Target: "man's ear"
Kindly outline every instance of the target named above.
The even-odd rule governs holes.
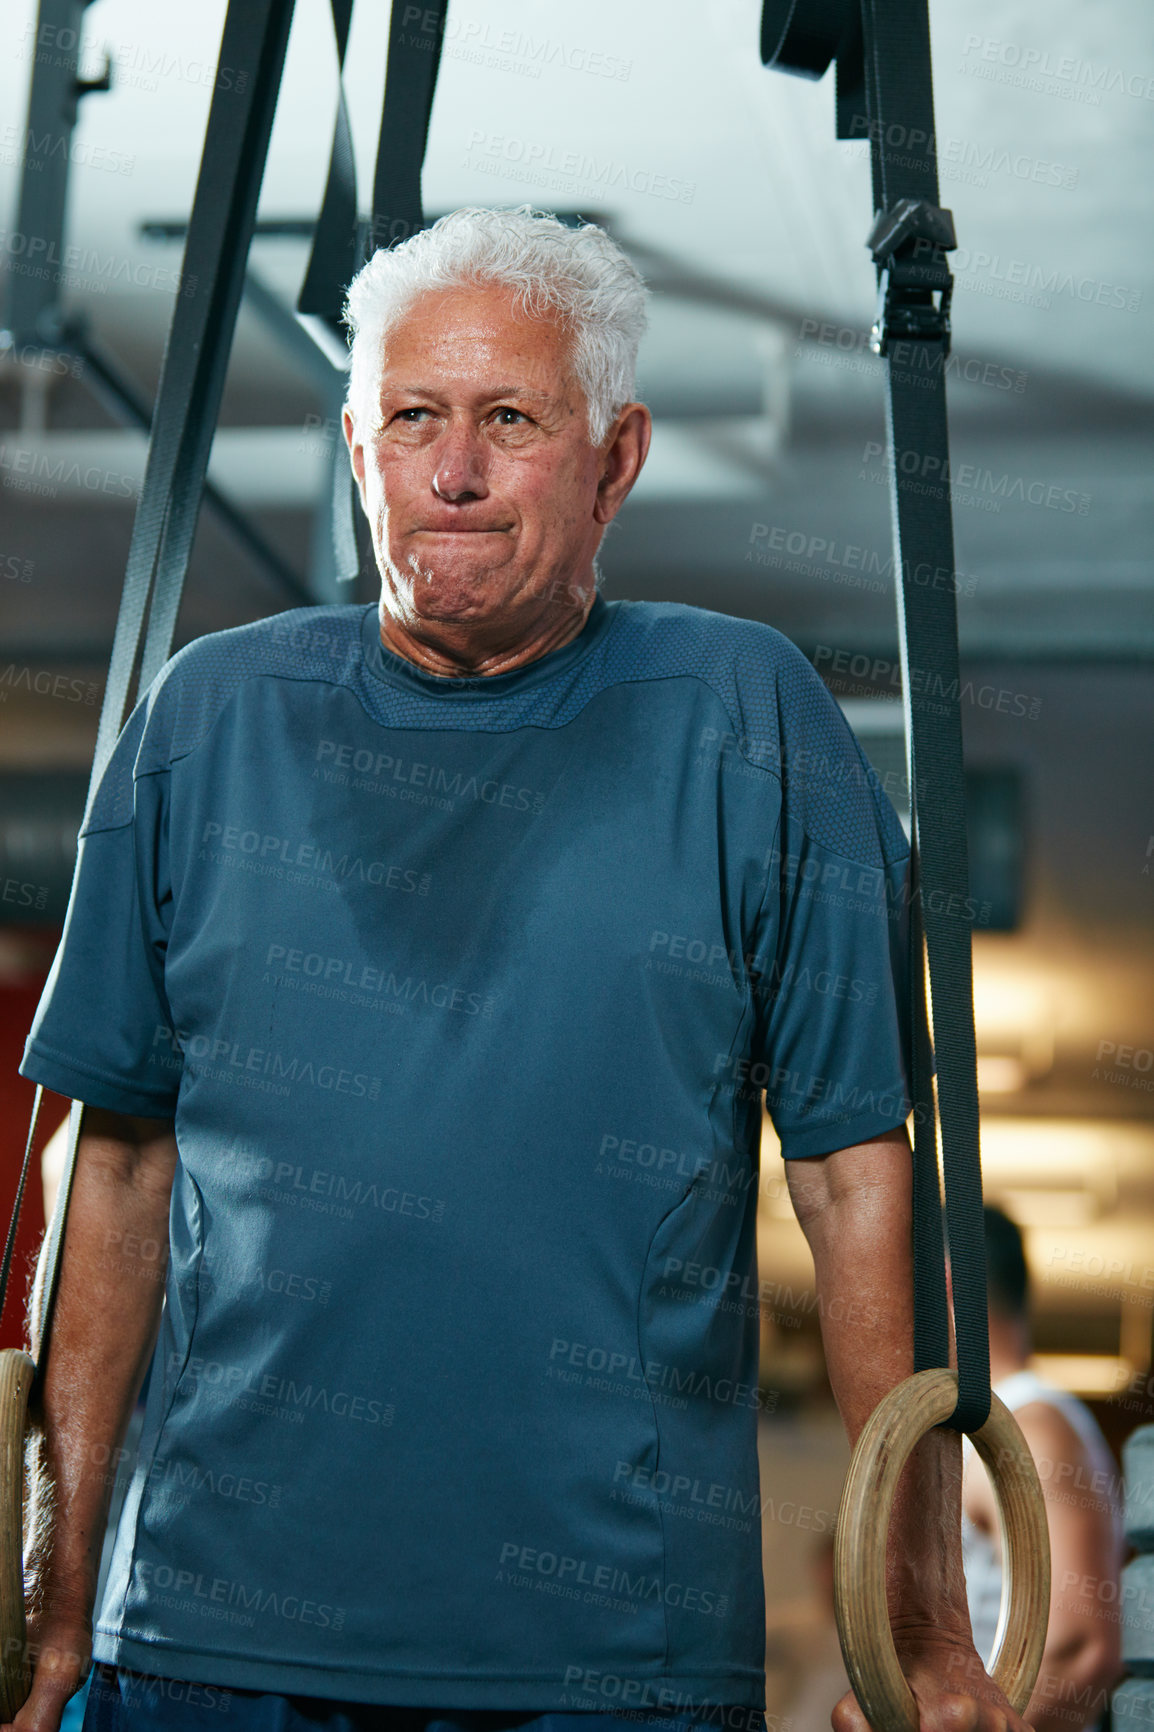
[[[648,454],[652,433],[652,417],[647,407],[639,403],[629,403],[621,412],[604,460],[604,470],[598,487],[593,516],[598,523],[607,524],[616,516],[633,486]]]
[[[342,409],[342,429],[349,453],[352,470],[363,508],[367,511],[367,505],[365,495],[365,451],[364,446],[357,436],[354,418],[350,410],[347,406]]]

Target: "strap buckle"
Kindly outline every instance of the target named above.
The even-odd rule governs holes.
[[[903,339],[941,343],[948,354],[951,327],[949,317],[953,281],[945,255],[957,245],[952,213],[925,201],[907,198],[878,214],[867,242],[879,274],[878,314],[871,331],[870,346],[874,353],[885,356],[891,341]]]

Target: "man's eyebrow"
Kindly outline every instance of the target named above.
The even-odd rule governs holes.
[[[494,401],[501,398],[516,396],[545,403],[554,402],[557,394],[517,384],[509,384],[496,387],[485,400]]]
[[[541,390],[515,383],[508,383],[488,389],[480,400],[484,402],[494,402],[512,397],[548,404],[559,401],[558,394]],[[444,394],[436,389],[415,383],[391,382],[382,385],[381,397],[411,396],[438,399]]]

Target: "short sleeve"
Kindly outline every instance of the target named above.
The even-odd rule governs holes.
[[[26,1044],[21,1074],[63,1095],[132,1116],[173,1117],[182,1069],[164,989],[164,968],[171,900],[167,858],[167,771],[136,774],[148,703],[142,700],[121,735],[81,830],[76,872],[62,938]]]
[[[757,984],[757,1058],[750,1077],[765,1087],[766,1105],[787,1158],[820,1156],[903,1125],[911,1109],[908,1078],[910,992],[908,847],[895,813],[843,718],[829,698],[832,715],[819,752],[794,752],[793,768],[783,752],[783,815],[771,857],[762,931],[772,936]]]

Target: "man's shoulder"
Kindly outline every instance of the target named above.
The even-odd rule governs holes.
[[[687,605],[663,603],[623,603],[619,609],[619,652],[624,678],[658,678],[690,673],[710,685],[728,712],[731,732],[714,743],[724,759],[740,758],[779,777],[787,804],[787,821],[830,851],[868,866],[901,865],[909,849],[896,816],[835,698],[801,650],[773,626]]]
[[[808,670],[810,665],[800,651],[785,635],[769,624],[684,603],[636,601],[617,602],[617,638],[638,653],[662,657],[688,655],[700,658],[707,666],[731,665],[735,656],[745,657],[752,663],[789,668],[798,663]]]
[[[158,688],[193,677],[198,680],[218,674],[239,678],[271,674],[291,678],[340,679],[341,673],[361,659],[361,633],[366,607],[360,604],[299,608],[197,638],[174,655],[158,678]]]
[[[832,729],[840,736],[848,732],[836,704],[823,681],[801,650],[777,628],[762,622],[679,603],[625,602],[618,604],[615,660],[625,677],[659,679],[689,674],[711,685],[730,712],[746,753],[757,760],[759,742],[765,745],[775,766],[793,734],[812,737],[813,728]]]
[[[181,649],[166,665],[148,693],[148,733],[154,752],[170,759],[191,751],[219,716],[231,697],[248,681],[268,678],[289,682],[348,685],[362,665],[362,626],[367,609],[363,604],[301,608],[200,637]]]
[[[687,604],[663,602],[623,602],[618,604],[615,637],[616,660],[635,678],[691,675],[710,683],[725,699],[758,706],[760,700],[780,714],[783,704],[787,714],[797,703],[825,705],[830,702],[824,683],[798,647],[775,627],[764,623]]]

